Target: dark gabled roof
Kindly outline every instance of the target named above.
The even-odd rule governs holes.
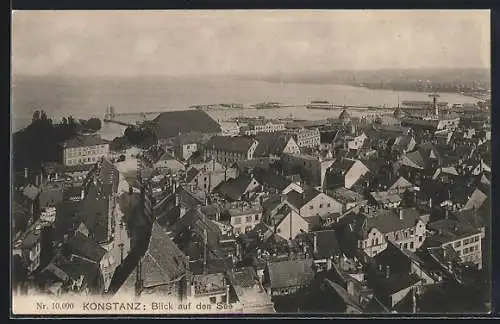
[[[234,179],[232,178],[220,184],[215,190],[219,193],[228,198],[234,201],[241,199],[249,185],[254,180],[247,175],[242,173],[238,177]]]
[[[336,232],[335,230],[322,230],[309,233],[309,241],[312,247],[313,255],[315,259],[326,259],[334,256],[339,254],[340,252],[339,244],[338,244]],[[314,251],[314,236],[316,236],[316,242],[317,252]]]
[[[39,195],[39,202],[41,207],[48,206],[53,206],[58,202],[63,200],[63,188],[58,186],[50,186],[52,187],[47,187],[43,188]]]
[[[94,239],[99,243],[107,240],[109,216],[108,218],[109,206],[108,201],[109,197],[105,198],[99,196],[98,189],[94,184],[90,184],[87,191],[87,195],[81,204],[78,213],[80,221],[84,223],[88,230],[94,235]]]
[[[78,232],[73,236],[71,236],[68,240],[66,244],[67,251],[71,254],[77,255],[93,261],[99,263],[107,252],[107,251],[98,244],[93,240],[82,234]]]
[[[80,186],[68,186],[63,189],[63,201],[65,200],[69,200],[74,197],[80,197],[81,195],[82,187]]]
[[[185,245],[189,243],[188,241],[192,238],[192,234],[194,234],[203,241],[204,240],[205,230],[207,235],[207,243],[210,250],[213,250],[217,248],[220,238],[222,234],[220,228],[204,214],[199,210],[195,208],[192,208],[174,224],[170,229],[175,242],[178,242],[179,245]]]
[[[256,168],[253,173],[256,180],[260,183],[264,185],[281,191],[288,187],[292,182],[292,181],[283,176],[282,176],[271,171],[266,170],[258,168]]]
[[[381,266],[382,271],[386,271],[386,267],[389,266],[390,272],[392,274],[410,274],[410,268],[411,260],[408,255],[404,253],[401,249],[394,244],[388,240],[386,249],[385,249],[374,257],[374,260],[376,264]]]
[[[278,262],[272,262],[268,264],[269,277],[270,281],[270,285],[272,289],[283,288],[308,285],[314,279],[313,263],[313,259],[306,259],[302,260],[290,260]]]
[[[408,288],[413,286],[422,281],[416,274],[391,274],[389,278],[386,278],[383,274],[376,276],[370,276],[368,280],[369,284],[374,290],[375,294],[379,296],[389,296]]]
[[[401,160],[403,165],[405,165],[411,167],[424,169],[425,168],[427,164],[427,160],[423,157],[420,151],[421,150],[414,150],[416,151],[409,152],[404,155],[403,155]],[[410,162],[406,162],[405,160],[406,159]]]
[[[262,207],[265,212],[270,212],[276,208],[281,204],[283,203],[281,194],[276,194],[271,196],[262,202]]]
[[[235,161],[234,167],[241,171],[245,171],[247,169],[253,169],[257,168],[264,169],[268,170],[272,164],[278,160],[277,158],[267,157],[259,157],[261,158],[256,158],[248,160],[240,160],[236,162]]]
[[[37,198],[41,191],[39,188],[33,185],[29,184],[24,188],[22,192],[24,196],[31,200],[35,200]]]
[[[85,135],[79,134],[64,142],[63,145],[66,148],[84,147],[91,146],[102,145],[108,142],[103,141],[99,135],[91,134],[93,135]]]
[[[293,190],[289,192],[286,196],[286,200],[292,205],[296,208],[299,209],[321,193],[321,192],[313,188],[308,188],[302,193],[297,192]]]
[[[200,171],[194,167],[192,167],[188,169],[186,173],[186,181],[187,183],[191,183],[196,176],[197,176]]]
[[[328,279],[324,279],[324,281],[327,285],[327,287],[331,288],[344,302],[347,305],[349,305],[355,308],[362,314],[363,310],[361,306],[354,299],[343,287],[332,281]]]
[[[485,224],[484,220],[478,215],[479,213],[472,208],[471,209],[467,209],[458,211],[451,213],[451,217],[455,219],[459,222],[465,226],[470,226],[473,228],[480,228],[484,226]]]
[[[346,172],[350,170],[355,163],[357,161],[353,159],[341,158],[342,159],[337,159],[330,167],[330,169],[340,170],[344,172]]]
[[[393,144],[392,145],[392,149],[394,150],[398,150],[402,149],[403,150],[407,150],[413,138],[411,135],[402,135],[404,136],[399,136],[395,139]]]
[[[339,129],[337,130],[325,130],[320,132],[320,142],[322,143],[329,144],[331,143],[338,138],[344,135],[345,131],[343,129]]]
[[[184,274],[186,270],[186,256],[168,236],[167,234],[158,224],[154,223],[148,248],[142,260],[141,272],[145,287],[150,287],[169,283]]]
[[[252,145],[253,145],[255,140],[253,138],[245,136],[236,136],[232,137],[228,136],[213,136],[206,144],[206,148],[210,150],[211,149],[221,150],[226,152],[247,153]]]
[[[413,208],[406,208],[401,210],[403,216],[401,220],[399,215],[395,212],[391,210],[380,209],[372,216],[366,216],[366,221],[365,234],[372,228],[376,228],[383,233],[389,233],[400,230],[410,228],[415,226],[420,218],[421,214],[417,209]]]
[[[191,133],[195,132],[202,133],[217,133],[221,131],[219,124],[203,111],[197,110],[186,110],[182,111],[170,111],[161,113],[160,115],[153,120],[155,132],[159,138],[170,138],[178,136],[181,133]]]
[[[272,155],[281,155],[291,137],[292,136],[288,136],[281,134],[277,134],[272,133],[268,134],[261,134],[254,137],[259,142],[255,150],[254,156],[259,157],[264,157]]]
[[[437,243],[440,245],[449,242],[453,241],[472,235],[480,233],[479,229],[471,227],[470,225],[460,223],[456,220],[450,219],[443,219],[431,223],[427,225],[427,228],[437,233],[428,238],[429,243]]]

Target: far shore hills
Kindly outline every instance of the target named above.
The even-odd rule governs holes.
[[[249,80],[258,80],[270,82],[289,83],[332,84],[346,85],[370,88],[403,91],[422,91],[451,92],[486,91],[491,88],[491,81],[490,70],[486,68],[445,68],[441,69],[391,69],[369,70],[339,70],[293,73],[270,74],[265,76],[250,76],[252,75],[241,76],[240,79]]]

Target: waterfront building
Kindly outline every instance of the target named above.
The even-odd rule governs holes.
[[[62,144],[63,150],[63,164],[71,166],[82,164],[95,164],[100,158],[105,157],[107,158],[109,154],[109,143],[101,139],[100,135],[91,134],[93,135],[86,135],[80,134],[66,141]]]
[[[166,144],[170,139],[174,138],[180,134],[195,133],[213,134],[214,135],[220,133],[221,131],[220,125],[205,112],[200,110],[186,110],[184,111],[173,111],[163,112],[152,121],[153,128],[159,140],[160,144]]]
[[[281,122],[277,122],[260,120],[256,120],[251,123],[245,126],[240,126],[240,134],[249,136],[264,133],[270,133],[282,131],[285,129],[285,124]]]

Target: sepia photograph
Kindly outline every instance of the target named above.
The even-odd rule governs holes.
[[[11,199],[10,257],[11,315],[79,316],[136,315],[158,317],[179,314],[323,314],[330,316],[369,314],[486,314],[491,312],[491,173],[491,52],[490,10],[13,10],[11,24]]]

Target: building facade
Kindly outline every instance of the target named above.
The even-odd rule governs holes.
[[[63,164],[69,166],[85,164],[93,164],[103,157],[108,157],[109,153],[109,144],[104,141],[97,135],[78,135],[73,138],[63,143]]]

